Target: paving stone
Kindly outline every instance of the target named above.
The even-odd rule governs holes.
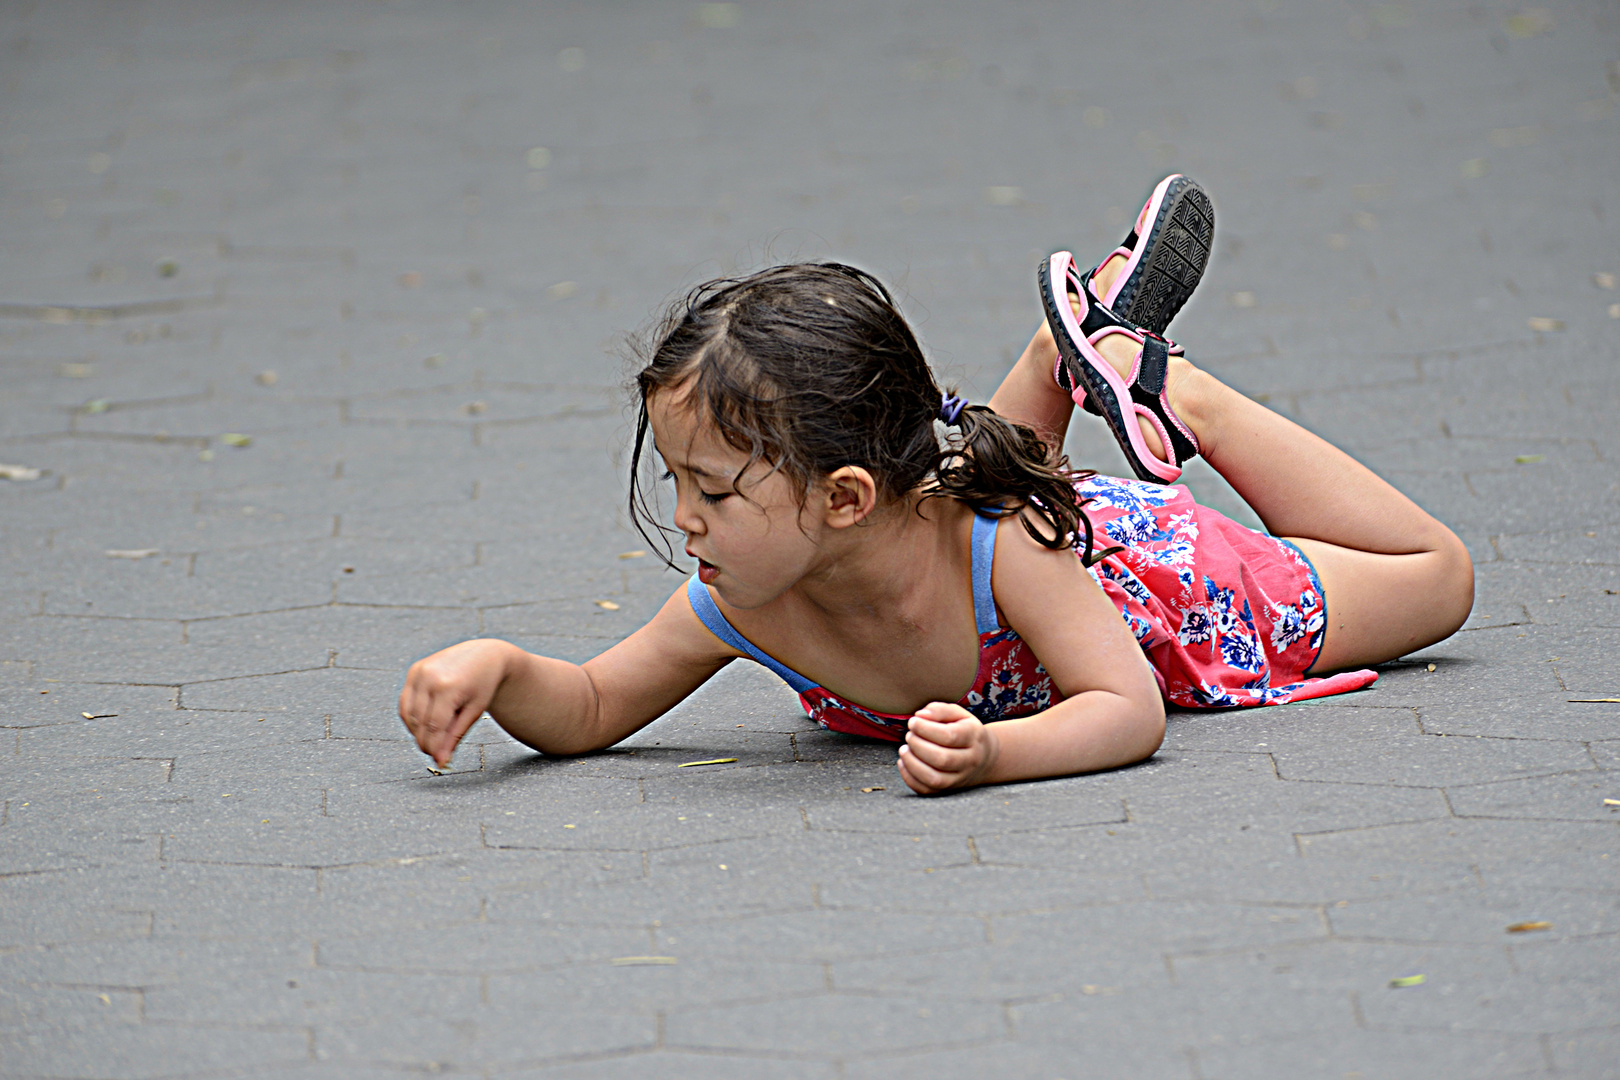
[[[970,1076],[991,1074],[1017,1080],[1046,1080],[1076,1072],[1076,1061],[1084,1060],[1086,1069],[1153,1080],[1185,1080],[1193,1075],[1188,1056],[1156,1045],[1151,1040],[1135,1040],[1090,1029],[1079,1029],[1069,1043],[991,1042],[968,1047],[933,1050],[874,1058],[850,1063],[845,1075],[864,1079],[896,1075],[941,1076]]]
[[[419,608],[381,608],[337,605],[205,621],[189,625],[188,640],[202,652],[246,647],[267,652],[284,649],[302,662],[289,662],[273,668],[237,671],[241,675],[306,670],[327,664],[400,670],[429,652],[475,636],[476,620],[464,612]],[[220,675],[210,674],[182,680],[187,682]],[[310,663],[305,658],[319,654],[321,659]]]
[[[575,966],[550,978],[529,975],[491,976],[486,981],[488,1000],[500,1002],[504,1008],[543,1016],[557,1009],[627,1010],[648,1013],[676,1006],[683,1010],[697,1010],[765,999],[800,998],[826,991],[827,977],[823,965],[814,963],[772,963],[758,957],[741,960],[705,957],[676,949],[673,959],[660,953],[664,962],[609,962]]]
[[[1197,1058],[1200,1075],[1208,1078],[1269,1075],[1339,1079],[1347,1075],[1419,1079],[1433,1074],[1426,1062],[1440,1060],[1471,1075],[1502,1077],[1547,1076],[1545,1059],[1536,1040],[1481,1036],[1477,1033],[1417,1032],[1382,1030],[1319,1033],[1245,1046],[1215,1046],[1200,1049]]]
[[[200,643],[186,643],[186,631],[179,622],[167,621],[37,616],[15,623],[16,637],[1,631],[9,640],[0,640],[0,652],[30,661],[29,681],[112,682],[176,686],[183,682],[317,667],[331,660],[329,650],[298,640],[267,641],[262,637],[234,638],[237,645],[252,642],[251,660],[244,664],[241,656]]]
[[[1293,835],[1278,830],[1243,828],[1241,823],[1211,823],[1173,826],[1126,824],[1118,826],[1031,831],[975,836],[975,844],[983,862],[989,863],[1076,869],[1108,874],[1143,873],[1171,866],[1209,862],[1222,865],[1245,865],[1249,863],[1294,857],[1300,851]]]
[[[1578,846],[1569,851],[1552,848],[1520,854],[1516,857],[1490,860],[1479,865],[1478,874],[1487,886],[1503,885],[1577,889],[1612,890],[1615,880],[1620,852],[1611,846],[1609,850],[1581,851]]]
[[[897,774],[887,777],[883,792],[871,792],[867,798],[846,797],[821,803],[805,811],[810,828],[836,831],[889,832],[903,834],[932,833],[946,835],[967,835],[977,831],[1008,832],[1041,828],[1122,823],[1126,816],[1118,796],[1080,778],[1046,784],[1021,784],[979,789],[944,800],[923,801],[913,798]]]
[[[881,999],[824,993],[775,1001],[715,1007],[672,1013],[666,1021],[666,1037],[672,1045],[709,1049],[736,1049],[832,1057],[925,1048],[945,1042],[969,1043],[1001,1035],[1006,1028],[1000,1009],[992,1005],[896,997]]]
[[[136,1025],[141,1021],[142,991],[114,989],[102,991],[87,988],[70,988],[4,983],[0,988],[0,1029],[11,1035],[27,1030],[31,1025],[71,1025],[76,1021],[82,1028],[87,1021],[123,1025]]]
[[[1079,946],[1059,950],[1026,935],[1007,942],[997,940],[993,944],[961,943],[953,947],[907,956],[902,960],[857,957],[833,962],[830,966],[831,985],[842,991],[877,995],[906,994],[928,999],[955,999],[1016,1004],[1123,992],[1127,988],[1168,988],[1168,976],[1162,955],[1148,944],[1110,939],[1092,939]]]
[[[1459,819],[1450,821],[1424,822],[1301,835],[1298,848],[1305,856],[1334,858],[1380,856],[1425,862],[1463,860],[1484,865],[1497,865],[1514,860],[1536,859],[1554,853],[1600,858],[1613,852],[1620,858],[1620,823],[1572,823],[1531,821],[1509,832],[1493,827],[1488,822]]]
[[[1509,944],[1520,936],[1506,930],[1510,926],[1544,921],[1552,923],[1549,929],[1528,932],[1556,941],[1611,934],[1620,915],[1620,905],[1614,897],[1562,890],[1513,887],[1463,890],[1421,897],[1402,896],[1353,901],[1327,910],[1334,933],[1345,938],[1414,942],[1469,942],[1483,944]]]
[[[13,952],[0,959],[0,977],[16,981],[84,986],[133,988],[202,977],[237,978],[259,971],[279,971],[312,966],[314,944],[307,941],[234,941],[152,936],[134,939],[104,939],[72,942],[48,948]]]
[[[1338,905],[1358,898],[1413,897],[1478,888],[1479,869],[1466,861],[1423,863],[1390,857],[1369,857],[1326,860],[1292,857],[1230,865],[1162,868],[1144,873],[1146,892],[1155,899],[1222,900],[1252,903],[1274,902],[1301,905]]]
[[[1615,1006],[1613,987],[1556,974],[1551,977],[1520,975],[1475,981],[1451,994],[1424,984],[1412,995],[1372,995],[1361,998],[1361,1006],[1368,1023],[1379,1028],[1424,1029],[1529,1035],[1544,1031],[1556,1039],[1561,1032],[1574,1032],[1611,1024]]]
[[[1539,820],[1581,820],[1614,822],[1613,807],[1604,804],[1605,797],[1614,798],[1612,793],[1619,785],[1611,774],[1581,772],[1530,779],[1448,789],[1447,798],[1458,817],[1531,818]]]
[[[227,1071],[246,1059],[270,1065],[308,1061],[309,1041],[304,1031],[258,1031],[241,1027],[221,1028],[117,1023],[87,1023],[76,1030],[31,1030],[8,1039],[7,1067],[18,1075],[53,1076],[111,1074],[140,1078],[169,1076],[177,1072],[195,1073]]]
[[[969,864],[935,870],[841,880],[822,885],[817,892],[821,903],[829,907],[880,910],[897,908],[917,912],[934,911],[958,914],[997,915],[1088,906],[1148,898],[1139,876],[1091,874],[1069,870]]]
[[[534,1015],[499,1003],[466,1013],[466,1019],[396,1015],[374,1016],[369,1023],[317,1028],[314,1034],[314,1054],[318,1060],[347,1064],[393,1063],[444,1072],[491,1066],[531,1065],[586,1055],[652,1049],[658,1026],[655,1017],[627,1013],[565,1009],[550,1010],[544,1023],[536,1023]]]
[[[526,924],[555,919],[595,925],[619,926],[678,925],[721,922],[743,915],[768,915],[790,919],[816,906],[816,881],[790,880],[756,870],[733,873],[715,863],[692,867],[684,875],[661,874],[651,879],[641,878],[643,853],[594,851],[567,853],[568,876],[541,881],[502,884],[484,903],[483,914],[489,920],[510,924]]]
[[[1580,741],[1620,738],[1620,706],[1602,703],[1574,703],[1570,691],[1560,691],[1553,694],[1515,695],[1487,704],[1469,704],[1458,701],[1418,707],[1418,716],[1424,733],[1514,739],[1547,739]]]
[[[1562,1033],[1547,1040],[1547,1046],[1558,1075],[1595,1078],[1610,1070],[1620,1044],[1620,1032],[1612,1027],[1608,1029],[1575,1033]]]
[[[1534,740],[1507,741],[1489,738],[1409,734],[1410,715],[1389,724],[1384,732],[1372,738],[1344,739],[1335,744],[1274,751],[1278,774],[1285,780],[1320,781],[1408,786],[1457,785],[1509,779],[1524,775],[1574,771],[1589,767],[1590,760],[1581,744]]]
[[[612,957],[646,955],[653,943],[648,929],[575,926],[552,920],[546,928],[515,935],[511,926],[476,922],[443,925],[434,929],[429,943],[418,929],[369,934],[359,933],[320,941],[318,963],[324,968],[404,974],[471,975],[539,972],[571,964],[608,962]]]
[[[766,950],[777,960],[833,960],[861,956],[899,956],[980,943],[986,940],[987,928],[983,920],[967,917],[939,915],[910,915],[893,912],[838,911],[821,909],[796,913],[786,920],[771,915],[736,917],[718,923],[690,921],[678,927],[667,923],[657,932],[657,946],[679,953],[682,949],[708,957],[745,958]]]
[[[1188,753],[1188,782],[1175,792],[1147,791],[1128,800],[1131,822],[1157,825],[1196,824],[1213,818],[1245,825],[1286,823],[1296,831],[1309,831],[1329,822],[1345,827],[1357,821],[1370,825],[1402,820],[1424,820],[1447,816],[1447,806],[1438,792],[1349,783],[1279,781],[1271,754]]]
[[[1181,987],[1151,988],[1105,987],[1091,994],[1073,995],[1058,1001],[1025,1003],[1012,1008],[1014,1027],[1023,1041],[1084,1045],[1089,1036],[1106,1040],[1108,1030],[1143,1032],[1153,1023],[1148,1014],[1174,1017],[1173,1025],[1160,1029],[1159,1041],[1189,1057],[1200,1054],[1203,1048],[1305,1034],[1317,1039],[1354,1031],[1356,1019],[1348,996],[1330,992],[1300,991],[1257,1010],[1252,1003],[1232,996],[1206,995]]]
[[[33,681],[24,685],[0,686],[0,727],[19,729],[64,725],[78,727],[98,722],[85,720],[83,714],[89,711],[92,715],[133,713],[148,716],[152,713],[175,709],[176,692],[172,687],[67,683]]]
[[[462,1015],[476,1010],[481,996],[477,978],[337,972],[299,968],[288,973],[268,972],[243,978],[161,987],[146,992],[144,999],[145,1016],[152,1020],[193,1024],[231,1022],[302,1027],[314,1010],[336,1021],[361,1024],[381,1012],[427,1020],[437,1015]]]
[[[699,812],[680,814],[677,807],[635,805],[621,809],[593,810],[558,815],[554,811],[493,821],[485,828],[486,843],[499,848],[612,850],[616,849],[649,850],[681,848],[784,832],[801,832],[804,824],[796,810],[782,809],[773,814],[755,812]]]
[[[964,838],[836,833],[808,830],[801,832],[788,831],[647,852],[648,880],[675,888],[707,888],[720,872],[767,881],[779,878],[793,883],[822,877],[841,878],[969,865],[973,855]]]
[[[651,1075],[678,1080],[754,1080],[820,1080],[837,1076],[835,1063],[821,1061],[795,1061],[753,1056],[741,1056],[734,1053],[716,1054],[675,1050],[666,1050],[540,1068],[533,1074],[551,1080],[614,1080]]]

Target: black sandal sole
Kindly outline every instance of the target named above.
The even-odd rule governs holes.
[[[1137,267],[1115,301],[1115,312],[1132,323],[1161,335],[1192,294],[1208,263],[1214,239],[1214,206],[1204,190],[1192,178],[1182,177],[1168,190],[1158,216],[1143,241],[1150,245],[1147,256]]]

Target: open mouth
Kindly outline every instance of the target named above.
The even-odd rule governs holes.
[[[700,581],[706,584],[711,583],[718,574],[718,570],[715,566],[700,558],[698,560],[698,574]]]

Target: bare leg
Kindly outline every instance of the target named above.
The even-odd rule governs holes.
[[[1322,581],[1329,621],[1316,673],[1388,661],[1448,637],[1462,625],[1473,604],[1473,569],[1465,547],[1451,531],[1342,450],[1230,388],[1183,359],[1172,359],[1167,383],[1170,405],[1198,437],[1202,454],[1256,512],[1270,533],[1294,541],[1309,556]],[[991,400],[992,408],[1061,440],[1073,406],[1051,377],[1057,349],[1044,325]],[[1134,346],[1117,334],[1101,341],[1098,351],[1124,375],[1134,361]],[[1158,448],[1157,440],[1144,425],[1150,448]]]
[[[998,414],[1034,428],[1055,447],[1062,447],[1074,409],[1073,401],[1054,382],[1054,367],[1058,357],[1057,347],[1047,324],[1043,321],[1011,372],[1006,376],[988,404]]]

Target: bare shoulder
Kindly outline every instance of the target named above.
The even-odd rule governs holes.
[[[1006,625],[1018,633],[1068,697],[1088,689],[1140,688],[1153,682],[1146,659],[1116,608],[1070,547],[1051,549],[1032,537],[1021,520],[1010,518],[999,524],[991,587]]]
[[[1051,548],[1039,542],[1026,528],[1022,515],[1010,515],[998,523],[992,582],[998,608],[1023,608],[1029,602],[1038,602],[1053,595],[1051,590],[1095,592],[1098,588],[1072,547]],[[1038,518],[1035,523],[1037,529],[1051,528]]]

